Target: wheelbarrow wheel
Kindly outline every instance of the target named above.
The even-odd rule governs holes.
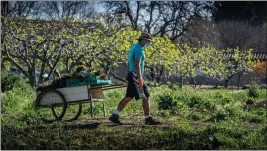
[[[36,100],[36,103],[35,108],[38,114],[44,122],[52,122],[57,120],[61,120],[64,115],[66,111],[67,105],[66,101],[64,97],[59,91],[52,89],[47,89],[43,91],[39,94]]]
[[[82,112],[82,104],[69,104],[67,107],[67,109],[63,118],[62,119],[62,120],[70,122],[78,119]]]

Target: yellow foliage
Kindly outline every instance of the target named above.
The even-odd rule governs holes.
[[[254,65],[253,70],[253,71],[257,73],[257,75],[262,76],[266,76],[267,74],[267,62],[258,62]]]

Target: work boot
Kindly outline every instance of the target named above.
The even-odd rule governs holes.
[[[113,122],[114,123],[118,124],[122,124],[119,120],[119,115],[113,114],[109,117],[109,120]]]
[[[152,118],[153,117],[149,117],[145,119],[145,124],[150,125],[161,125],[161,122],[157,120]]]

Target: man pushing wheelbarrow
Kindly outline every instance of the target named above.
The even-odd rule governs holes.
[[[109,117],[109,120],[117,124],[122,124],[119,119],[120,113],[129,102],[135,98],[135,100],[138,100],[142,98],[143,102],[143,108],[145,119],[145,124],[152,125],[157,125],[161,124],[158,120],[154,119],[150,114],[149,91],[147,86],[144,82],[142,76],[144,72],[144,63],[145,57],[143,48],[149,46],[150,43],[152,38],[150,34],[146,33],[142,33],[140,37],[138,39],[138,43],[131,47],[131,48],[128,55],[129,71],[129,72],[126,79],[127,86],[127,90],[126,95],[120,102],[118,106],[116,111]]]

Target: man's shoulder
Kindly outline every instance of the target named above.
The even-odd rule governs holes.
[[[136,45],[133,45],[131,50],[138,51],[142,51],[142,47],[138,44],[134,44]]]

